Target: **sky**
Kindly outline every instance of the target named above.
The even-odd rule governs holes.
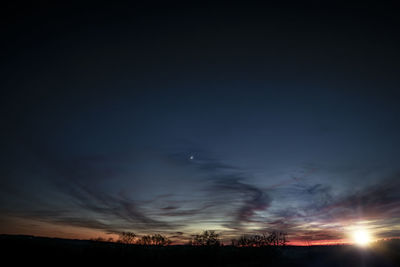
[[[35,3],[31,5],[8,4],[1,19],[1,52],[0,215],[0,234],[23,234],[71,238],[117,237],[121,231],[132,231],[138,234],[159,233],[167,235],[176,243],[186,243],[191,236],[204,230],[216,230],[226,242],[243,234],[263,233],[274,230],[285,231],[292,244],[320,244],[348,242],[350,232],[366,228],[376,239],[400,237],[400,171],[399,167],[400,131],[400,86],[399,19],[393,6],[352,3],[324,5],[312,3],[278,5],[272,2],[268,5],[211,4],[193,5],[166,4],[94,6]]]

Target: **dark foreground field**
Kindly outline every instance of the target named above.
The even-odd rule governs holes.
[[[336,266],[349,266],[353,267],[360,266],[400,266],[400,244],[399,240],[386,241],[367,249],[350,246],[330,246],[296,247],[292,246],[280,247],[248,248],[239,248],[228,246],[214,248],[185,246],[151,247],[100,242],[44,238],[24,236],[13,236],[1,235],[0,239],[1,261],[10,260],[10,267],[19,264],[30,265],[35,263],[56,265],[73,264],[73,266],[90,266],[106,264],[112,266]]]

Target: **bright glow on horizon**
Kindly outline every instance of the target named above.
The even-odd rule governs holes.
[[[371,236],[367,231],[363,230],[357,230],[353,233],[353,237],[354,243],[360,246],[367,246],[371,241]]]

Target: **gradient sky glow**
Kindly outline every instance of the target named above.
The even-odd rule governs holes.
[[[184,242],[193,234],[208,229],[219,231],[226,242],[241,234],[277,230],[287,231],[292,244],[348,242],[351,232],[360,227],[371,232],[376,239],[400,237],[400,171],[399,167],[400,131],[400,89],[399,18],[389,6],[350,5],[343,6],[234,6],[214,5],[209,7],[167,6],[116,6],[110,7],[10,6],[2,26],[3,52],[0,67],[4,76],[1,80],[1,105],[0,234],[27,234],[73,238],[114,237],[121,231],[133,231],[139,234],[160,233],[170,236],[177,243]]]

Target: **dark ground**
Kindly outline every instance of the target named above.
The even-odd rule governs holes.
[[[10,260],[10,267],[21,264],[60,265],[70,264],[91,266],[107,264],[113,266],[241,266],[349,266],[353,267],[360,266],[400,266],[400,240],[394,240],[382,242],[367,249],[350,246],[324,246],[302,247],[288,246],[284,247],[240,248],[228,246],[213,248],[184,246],[150,247],[90,241],[73,240],[20,236],[0,235],[0,247],[2,262]]]

